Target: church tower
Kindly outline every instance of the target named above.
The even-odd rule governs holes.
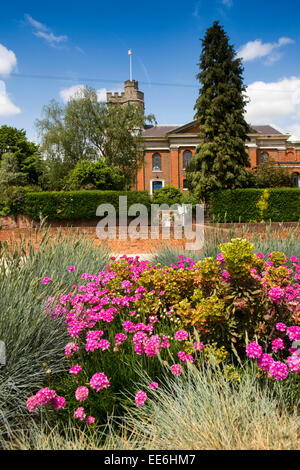
[[[124,91],[120,94],[117,92],[114,93],[110,92],[106,92],[106,98],[108,105],[112,105],[117,103],[122,104],[136,104],[141,107],[144,112],[144,93],[138,89],[138,81],[132,80],[128,80],[124,82]]]

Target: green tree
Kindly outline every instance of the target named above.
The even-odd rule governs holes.
[[[148,119],[138,107],[133,105],[122,106],[117,104],[108,107],[106,103],[98,101],[96,90],[89,88],[84,88],[63,106],[54,100],[48,105],[43,108],[43,119],[36,121],[36,125],[42,140],[41,150],[46,157],[46,163],[48,170],[48,185],[64,184],[66,175],[82,160],[96,161],[105,158],[109,165],[120,167],[123,172],[128,186],[132,183],[141,159],[143,151],[141,134],[144,123]]]
[[[155,191],[152,198],[152,203],[155,204],[168,204],[170,207],[174,204],[180,204],[182,203],[183,195],[179,188],[178,188],[174,186],[168,185],[164,187]]]
[[[3,154],[2,159],[0,163],[0,185],[2,189],[9,186],[20,186],[26,184],[27,180],[26,175],[22,172],[21,172],[19,167],[18,160],[15,154],[11,152],[7,152]]]
[[[255,179],[255,186],[259,188],[282,187],[292,187],[292,177],[288,169],[283,167],[278,166],[275,161],[270,160],[260,164],[254,171]]]
[[[26,131],[4,125],[0,127],[0,159],[8,152],[12,153],[16,156],[20,171],[26,175],[26,178],[29,184],[38,184],[39,177],[42,173],[43,165],[38,145],[27,140]]]
[[[244,95],[245,89],[242,76],[243,70],[241,59],[236,57],[236,53],[221,25],[217,21],[208,29],[202,42],[202,52],[200,56],[200,71],[197,76],[201,86],[198,98],[194,108],[196,112],[195,117],[199,124],[201,142],[197,148],[187,172],[188,186],[200,199],[207,200],[210,192],[217,189],[242,187],[247,184],[247,173],[245,167],[250,167],[249,157],[245,149],[245,142],[250,129],[244,117],[245,107],[247,100]]]
[[[66,187],[71,190],[86,189],[113,190],[124,190],[125,178],[120,168],[108,166],[104,160],[101,160],[96,162],[92,162],[88,160],[82,160],[76,164],[75,168],[69,173]]]
[[[116,104],[108,107],[105,122],[106,137],[104,147],[104,155],[106,156],[108,164],[119,167],[124,174],[127,188],[135,181],[137,169],[143,165],[143,160],[144,142],[142,132],[146,123],[156,123],[154,115],[145,116],[143,110],[138,106],[133,104],[120,105]]]

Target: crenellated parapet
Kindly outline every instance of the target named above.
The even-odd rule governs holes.
[[[124,91],[120,93],[116,92],[112,93],[113,92],[107,92],[106,97],[108,105],[119,104],[135,104],[140,105],[144,112],[144,93],[138,89],[138,81],[132,80],[132,81],[128,80],[124,82]]]

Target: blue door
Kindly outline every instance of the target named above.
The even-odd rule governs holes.
[[[152,184],[152,194],[157,190],[162,188],[162,181],[156,180],[157,181],[153,181]]]

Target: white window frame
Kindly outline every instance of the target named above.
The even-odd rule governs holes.
[[[189,165],[193,157],[193,155],[190,149],[187,149],[183,151],[182,156],[182,165],[183,171],[186,171],[186,167],[184,167],[184,154],[185,152],[189,152],[191,156],[191,158],[189,163]]]
[[[151,179],[150,182],[150,195],[153,195],[153,190],[152,183],[155,182],[161,182],[162,184],[162,189],[165,185],[165,180],[163,179],[154,178],[156,179]]]
[[[152,154],[151,164],[152,166],[152,173],[157,173],[162,172],[162,154],[161,156],[160,152],[156,152]],[[153,158],[155,155],[159,155],[160,159],[160,169],[153,169]]]
[[[297,185],[293,187],[300,188],[300,173],[296,172],[294,172],[293,177],[293,178],[297,178]]]

